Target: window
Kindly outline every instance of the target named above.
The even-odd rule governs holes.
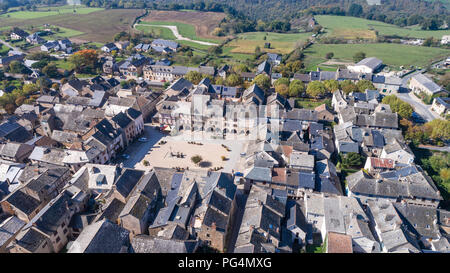
[[[56,243],[58,243],[60,240],[59,235],[56,239]]]

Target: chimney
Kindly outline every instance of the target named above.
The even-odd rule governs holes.
[[[216,224],[214,221],[211,226],[212,231],[213,230],[216,230]]]

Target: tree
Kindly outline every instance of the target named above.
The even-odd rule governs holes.
[[[229,74],[226,79],[226,84],[229,86],[238,86],[242,84],[243,82],[241,77],[236,74]]]
[[[25,68],[23,64],[18,61],[11,61],[9,65],[9,72],[12,73],[16,73],[18,74],[23,73],[24,69]]]
[[[270,79],[267,75],[263,74],[259,74],[261,75],[256,76],[253,81],[252,84],[256,84],[261,88],[266,91],[270,88],[271,84],[271,80]]]
[[[328,59],[332,59],[334,57],[334,53],[332,52],[328,52],[330,53],[326,53],[325,58]]]
[[[387,104],[389,105],[392,111],[398,113],[401,118],[410,119],[412,115],[413,110],[412,106],[405,102],[399,99],[397,96],[393,95],[388,95],[390,96],[386,96],[382,99],[382,103]]]
[[[199,155],[194,155],[196,156],[192,156],[191,159],[192,162],[197,165],[203,160],[201,156]]]
[[[443,141],[450,139],[450,121],[447,120],[435,119],[426,123],[424,126],[426,131],[429,132],[429,137],[436,141],[440,140]]]
[[[358,52],[354,54],[353,59],[355,63],[357,63],[362,60],[366,58],[366,54],[363,52]]]
[[[185,79],[186,79],[192,83],[196,85],[197,84],[202,80],[202,74],[196,71],[190,71],[185,75]]]
[[[359,91],[361,92],[365,92],[366,89],[372,90],[376,89],[372,82],[368,80],[360,80],[356,85]]]
[[[348,80],[345,80],[340,83],[340,86],[342,90],[345,94],[348,94],[352,92],[358,92],[359,90],[357,86],[352,81]]]
[[[289,87],[285,84],[279,84],[275,86],[275,91],[282,96],[285,97],[288,95],[289,91]]]
[[[306,91],[307,94],[312,97],[318,97],[325,94],[327,92],[323,83],[319,81],[313,81],[308,84]]]
[[[85,49],[75,52],[69,59],[69,61],[74,65],[75,69],[76,72],[81,73],[94,73],[99,64],[98,59],[98,54],[95,50],[89,49]]]
[[[363,10],[362,6],[358,4],[352,3],[349,7],[347,13],[347,15],[357,17],[359,17],[363,14]]]
[[[337,90],[339,90],[339,82],[336,80],[326,80],[323,82],[327,92],[333,92]]]
[[[342,165],[345,166],[361,166],[363,163],[363,158],[359,153],[351,152],[342,157],[341,155]]]
[[[57,68],[55,64],[51,63],[53,64],[49,64],[42,69],[42,73],[43,73],[47,76],[51,78],[55,78],[59,77],[59,73]]]
[[[292,97],[299,97],[300,94],[305,92],[305,86],[303,82],[299,80],[292,80],[289,85],[289,96]]]
[[[274,83],[274,85],[275,87],[279,85],[283,84],[287,86],[289,86],[290,82],[290,79],[288,78],[282,78],[284,77],[277,79]]]
[[[209,53],[217,56],[221,54],[222,54],[222,47],[220,46],[213,46],[209,48],[208,51]]]

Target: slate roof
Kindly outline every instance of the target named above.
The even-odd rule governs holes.
[[[440,86],[435,83],[430,79],[424,75],[419,73],[420,74],[415,74],[413,77],[414,79],[426,88],[433,94],[441,91],[442,90]]]
[[[69,253],[116,253],[127,252],[130,245],[129,235],[129,231],[107,220],[103,220],[90,225],[83,230],[75,241],[68,250]]]
[[[33,228],[29,228],[20,238],[16,238],[16,244],[29,251],[33,253],[33,252],[37,250],[40,245],[47,239],[43,234],[37,231]]]
[[[120,194],[126,198],[128,197],[136,185],[143,176],[144,175],[144,171],[133,169],[125,169],[125,170],[122,174],[118,179],[115,185],[117,190]]]
[[[192,253],[197,249],[198,242],[194,240],[172,240],[144,235],[138,235],[131,240],[132,252],[137,253]]]
[[[11,216],[0,224],[0,247],[4,246],[5,243],[13,237],[16,233],[20,231],[20,230],[26,223],[15,216]]]
[[[122,129],[125,129],[132,121],[125,113],[121,112],[117,114],[111,119],[115,122],[115,123],[119,125]]]
[[[27,215],[31,214],[33,212],[40,206],[41,202],[33,197],[20,190],[18,190],[9,195],[6,199],[6,201]]]
[[[368,57],[370,58],[366,58],[357,63],[356,65],[364,65],[374,70],[377,68],[382,64],[382,60],[378,59],[374,57]]]

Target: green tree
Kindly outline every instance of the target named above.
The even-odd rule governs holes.
[[[363,52],[358,52],[354,54],[353,59],[355,63],[357,63],[362,60],[366,58],[366,54]]]
[[[328,52],[327,54],[326,52],[325,58],[328,59],[332,59],[334,57],[334,53],[332,52]]]
[[[292,97],[299,97],[299,95],[305,92],[305,85],[302,81],[298,80],[292,80],[289,85],[289,96]]]
[[[289,86],[290,82],[290,79],[288,78],[281,78],[277,79],[274,83],[274,85],[275,87],[279,85],[283,84],[287,86]]]
[[[59,73],[57,68],[55,64],[49,64],[42,69],[42,73],[43,73],[47,76],[51,78],[55,78],[59,77]]]
[[[323,82],[327,92],[333,92],[337,90],[339,90],[339,82],[336,80],[326,80]]]
[[[344,156],[341,155],[341,157],[342,165],[346,167],[352,166],[355,167],[361,166],[363,163],[363,158],[359,153],[351,152],[349,153],[348,153]]]
[[[242,84],[243,83],[242,79],[239,75],[235,74],[229,74],[226,79],[226,84],[229,86],[238,86]]]
[[[323,83],[319,81],[313,81],[309,83],[307,87],[306,92],[310,97],[318,97],[325,94],[327,92]]]
[[[12,73],[23,73],[24,69],[24,65],[18,61],[11,61],[9,65],[9,72]]]
[[[194,155],[196,156],[192,156],[191,159],[192,162],[197,165],[203,160],[201,156],[199,155]]]
[[[256,76],[253,81],[252,84],[256,84],[261,88],[266,91],[271,87],[271,82],[270,78],[266,75],[265,74],[261,74],[257,76]]]
[[[196,85],[197,84],[201,81],[203,77],[202,74],[196,71],[190,71],[185,75],[185,79],[186,79],[192,83]]]
[[[360,93],[361,92],[365,92],[366,89],[372,90],[376,89],[372,82],[368,80],[359,80],[356,85]]]

